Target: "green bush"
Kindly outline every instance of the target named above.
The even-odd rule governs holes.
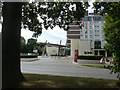
[[[93,60],[99,60],[104,56],[102,55],[78,55],[78,59],[82,59]]]
[[[37,58],[39,56],[36,54],[32,54],[34,55],[20,55],[21,58]]]

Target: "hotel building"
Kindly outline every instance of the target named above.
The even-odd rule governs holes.
[[[68,53],[66,54],[68,54],[72,57],[74,57],[74,51],[77,50],[78,50],[78,54],[81,55],[85,55],[89,54],[96,55],[102,55],[106,56],[107,54],[107,52],[105,52],[105,48],[104,46],[106,42],[104,39],[104,33],[103,29],[104,25],[104,20],[102,16],[96,15],[94,13],[90,13],[90,14],[85,16],[81,19],[82,29],[75,23],[73,23],[69,25],[70,27],[70,28],[67,32],[67,47]]]

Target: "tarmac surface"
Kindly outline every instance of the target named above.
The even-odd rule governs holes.
[[[56,75],[65,76],[82,77],[100,78],[103,79],[117,79],[118,81],[117,74],[110,74],[110,70],[101,68],[90,67],[82,66],[82,64],[99,64],[99,60],[78,60],[78,63],[73,63],[74,59],[70,58],[60,57],[41,57],[41,56],[37,58],[31,58],[27,59],[23,58],[21,60],[21,69],[23,73],[27,73],[42,74]]]

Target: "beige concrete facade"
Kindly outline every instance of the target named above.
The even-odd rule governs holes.
[[[66,46],[65,45],[61,45],[48,43],[43,43],[47,45],[44,46],[44,49],[42,55],[44,56],[45,55],[49,56],[53,55],[57,55],[64,56],[65,54]],[[42,43],[41,41],[40,43]]]
[[[83,41],[78,39],[72,39],[71,42],[71,57],[74,58],[74,54],[75,50],[78,50],[78,55],[84,55],[86,51],[87,52],[91,52],[91,44],[90,46],[91,42],[92,41],[85,40],[87,41]]]
[[[46,47],[46,49],[48,56],[54,55],[58,55],[58,49],[59,51],[58,47],[52,47],[54,46],[50,47]]]
[[[101,52],[106,52],[105,53],[105,56],[107,56],[107,52],[104,51],[106,50],[104,49],[94,49],[94,42],[90,40],[82,40],[76,39],[72,39],[71,42],[71,58],[75,58],[74,57],[75,50],[78,50],[78,55],[95,55],[95,52],[97,52],[97,55],[102,55]],[[105,44],[105,43],[104,42],[104,44]]]
[[[72,39],[71,42],[72,43],[71,46],[71,57],[74,58],[74,56],[75,50],[79,50],[79,41],[81,40],[77,39]],[[78,52],[79,54],[79,51]]]
[[[90,41],[86,40],[86,41],[79,40],[79,45],[80,43],[79,48],[79,55],[84,55],[84,52],[90,52],[91,46],[90,45]]]

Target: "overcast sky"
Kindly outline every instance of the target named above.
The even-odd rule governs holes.
[[[62,43],[60,44],[65,45],[66,44],[67,36],[67,32],[62,29],[60,29],[57,25],[53,30],[49,29],[47,30],[43,29],[42,34],[37,38],[37,42],[46,42],[47,39],[47,42],[57,44],[61,43],[60,42],[61,39],[62,41]],[[34,33],[26,29],[22,29],[21,32],[21,36],[23,36],[26,40],[26,41],[30,38],[32,38],[32,34]],[[90,6],[88,9],[89,12],[93,12],[94,11],[90,8],[93,6]],[[1,33],[1,28],[2,28],[0,23],[0,31]],[[91,5],[92,1],[90,4]]]
[[[58,28],[60,27],[56,27],[52,30],[50,29],[46,30],[44,29],[43,28],[42,33],[37,39],[37,42],[46,42],[47,39],[47,42],[57,44],[59,44],[60,40],[62,40],[62,43],[60,44],[65,45],[67,37],[66,38],[67,32],[62,29]],[[21,32],[21,36],[23,36],[26,40],[30,38],[32,38],[33,32],[32,32],[28,30],[22,29]]]

